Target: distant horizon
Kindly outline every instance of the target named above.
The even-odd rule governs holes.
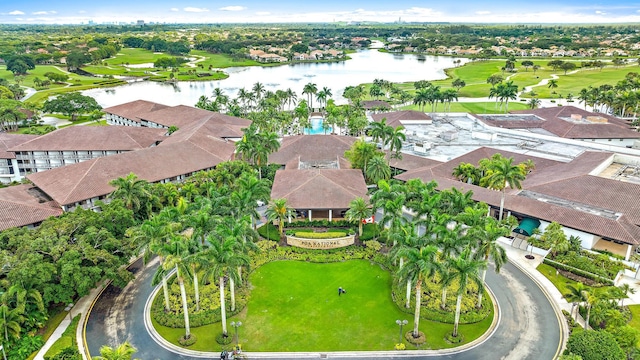
[[[640,23],[640,1],[608,0],[606,5],[594,0],[543,0],[526,4],[503,0],[496,0],[489,3],[470,0],[460,0],[456,2],[429,3],[413,0],[398,0],[391,2],[376,0],[355,0],[345,1],[331,0],[303,3],[291,0],[279,0],[268,2],[253,0],[225,0],[215,3],[204,0],[177,1],[173,0],[142,0],[134,2],[122,0],[112,0],[106,3],[71,0],[63,2],[54,2],[42,0],[9,0],[0,4],[0,24],[9,25],[41,24],[46,25],[129,24],[141,20],[147,23],[170,24],[282,24],[305,23],[353,23],[362,22],[385,23],[425,23],[554,25],[561,24],[598,24],[607,25]]]

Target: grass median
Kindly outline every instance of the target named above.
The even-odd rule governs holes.
[[[413,328],[413,309],[405,313],[395,305],[391,297],[391,274],[375,263],[364,260],[352,260],[343,262],[323,264],[294,261],[278,261],[269,263],[252,272],[250,279],[252,290],[248,306],[239,314],[227,322],[240,320],[243,324],[239,329],[239,341],[247,351],[345,351],[368,350],[392,350],[399,339],[399,329],[395,322],[399,319],[409,319],[409,324],[404,327],[403,333]],[[452,331],[454,325],[421,320],[419,329],[427,335],[427,343],[421,347],[427,349],[450,348],[461,344],[449,344],[444,339],[446,334]],[[207,351],[219,351],[222,347],[215,342],[215,336],[221,332],[221,323],[191,329],[199,340],[188,349]],[[488,330],[493,318],[493,314],[477,324],[461,325],[459,330],[464,336],[463,344],[474,340]],[[184,334],[184,329],[172,329],[154,324],[158,332],[166,339],[177,345],[178,338]],[[347,292],[339,297],[338,287],[344,288]],[[229,335],[234,336],[234,329],[229,325]],[[416,348],[406,343],[408,349]]]

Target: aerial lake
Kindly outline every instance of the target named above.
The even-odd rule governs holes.
[[[351,59],[346,61],[330,63],[299,63],[268,67],[255,66],[247,67],[232,67],[223,70],[230,75],[227,79],[214,81],[163,83],[144,81],[135,82],[113,88],[106,88],[83,91],[83,94],[94,97],[101,106],[108,107],[139,99],[157,102],[168,105],[183,105],[194,106],[201,95],[210,96],[215,88],[220,88],[231,97],[236,97],[239,89],[244,88],[249,91],[256,82],[262,83],[266,90],[276,91],[290,88],[296,92],[299,99],[307,99],[302,94],[303,87],[310,82],[316,84],[318,91],[327,86],[332,92],[332,98],[339,104],[346,102],[341,95],[346,87],[371,82],[375,79],[382,79],[393,82],[410,82],[420,80],[435,80],[447,78],[444,69],[455,67],[454,60],[461,60],[460,65],[470,60],[462,58],[430,56],[423,55],[382,53],[374,49],[365,49],[349,55]]]

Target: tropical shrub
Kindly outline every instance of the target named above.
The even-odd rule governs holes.
[[[267,222],[258,228],[257,230],[260,236],[265,239],[275,241],[279,241],[280,239],[279,231],[277,227],[270,222]]]
[[[196,343],[197,342],[197,338],[195,334],[190,334],[189,338],[185,338],[184,336],[181,336],[178,341],[182,346],[187,347],[192,345]]]
[[[199,288],[200,292],[200,311],[195,312],[195,302],[194,291],[192,287],[186,285],[190,324],[193,328],[221,321],[219,293],[219,286],[213,283],[208,284],[201,284]],[[184,328],[184,316],[182,312],[182,305],[178,283],[170,283],[169,292],[170,312],[164,312],[163,297],[161,293],[153,300],[151,311],[152,318],[161,325],[173,328]],[[240,287],[236,286],[235,293],[236,307],[235,311],[230,311],[230,292],[226,291],[227,316],[231,316],[240,312],[247,305],[249,294],[249,290],[245,287]]]
[[[564,354],[572,354],[581,356],[583,360],[603,360],[624,359],[626,358],[622,350],[616,341],[613,335],[605,331],[585,331],[581,332],[575,332],[569,337]]]
[[[233,339],[233,337],[225,334],[223,333],[219,333],[216,337],[216,342],[221,345],[227,345],[231,343]]]
[[[366,241],[375,239],[380,235],[380,231],[379,227],[377,223],[368,223],[363,226],[363,231],[362,236],[359,237],[360,241]]]
[[[348,236],[346,232],[332,231],[322,232],[318,232],[298,231],[300,232],[295,232],[294,236],[301,238],[314,239],[324,239],[340,238]]]

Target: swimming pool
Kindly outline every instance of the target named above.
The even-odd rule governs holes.
[[[323,128],[323,119],[318,117],[315,117],[310,119],[311,124],[311,128],[305,128],[304,130],[304,134],[310,135],[325,134],[325,130]],[[332,132],[332,128],[330,127],[326,130],[326,134],[330,134]]]

